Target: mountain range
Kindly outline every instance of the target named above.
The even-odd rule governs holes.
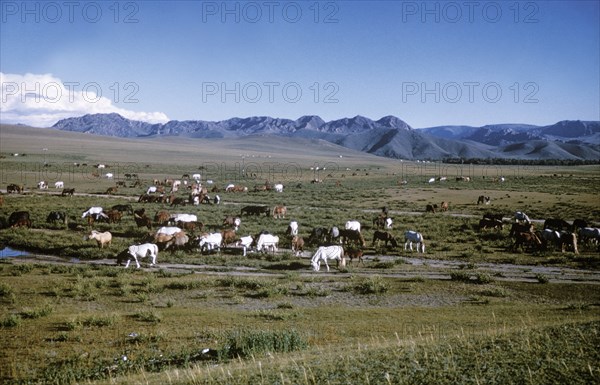
[[[415,129],[399,118],[391,115],[375,120],[360,116],[326,122],[318,116],[303,116],[296,120],[284,119],[262,116],[242,118],[233,118],[221,121],[205,121],[199,120],[179,121],[173,120],[166,123],[154,124],[126,119],[117,113],[88,115],[60,120],[52,128],[63,130],[100,135],[132,138],[176,136],[198,139],[221,138],[238,138],[251,135],[274,135],[291,138],[298,137],[323,140],[352,149],[386,157],[414,160],[421,159],[438,160],[450,158],[484,158],[587,160],[600,160],[600,121],[563,121],[547,126],[538,126],[522,124],[501,124],[478,127],[466,126],[443,126]]]

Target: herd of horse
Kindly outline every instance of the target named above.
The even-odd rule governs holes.
[[[124,215],[132,215],[138,227],[145,227],[149,230],[158,225],[158,229],[119,253],[116,258],[119,265],[126,260],[125,268],[133,261],[140,267],[139,259],[151,257],[151,265],[155,265],[159,250],[198,250],[202,253],[220,252],[222,248],[237,248],[242,250],[244,256],[250,252],[278,252],[280,239],[290,245],[293,253],[298,256],[304,255],[305,245],[315,249],[310,262],[313,270],[318,271],[323,262],[329,272],[328,260],[337,260],[340,267],[346,266],[346,256],[352,260],[356,257],[361,264],[367,244],[360,221],[348,220],[343,227],[312,227],[307,238],[299,237],[299,223],[294,220],[290,221],[285,234],[272,234],[264,230],[254,235],[239,236],[238,232],[243,217],[268,216],[278,219],[287,217],[286,205],[246,205],[241,208],[239,216],[228,215],[223,221],[221,227],[212,231],[204,231],[204,226],[194,214],[181,213],[173,214],[166,210],[159,210],[153,218],[149,217],[145,208],[134,210],[131,204],[119,204],[105,210],[100,206],[90,207],[81,213],[81,218],[86,220],[91,229],[96,222],[119,223]],[[514,240],[511,248],[514,252],[520,249],[527,251],[546,250],[550,248],[578,253],[578,241],[590,245],[600,245],[600,229],[591,227],[584,220],[578,219],[571,224],[561,219],[550,218],[545,221],[542,230],[537,230],[532,220],[523,212],[517,211],[508,222],[504,216],[488,213],[479,221],[478,230],[482,232],[489,230],[502,231],[507,223],[511,226],[509,237]],[[392,233],[393,221],[385,206],[373,220],[373,234],[371,247],[399,248],[401,244]],[[403,232],[404,250],[413,252],[413,244],[418,253],[425,253],[425,240],[422,233],[411,229]],[[8,219],[9,227],[32,227],[29,211],[14,211]],[[92,229],[84,239],[95,240],[99,248],[111,247],[112,235],[109,231],[101,232]],[[181,205],[206,203],[207,190],[200,189],[182,200]],[[143,203],[155,201],[147,197],[157,197],[163,186],[157,182],[158,187],[150,186],[137,202]],[[64,211],[51,211],[46,218],[48,223],[67,223],[69,219]],[[425,212],[448,211],[448,202],[442,202],[440,206],[428,204]],[[233,193],[249,191],[245,186],[228,185],[225,191]],[[23,187],[12,183],[7,189],[10,194],[23,192]],[[63,189],[62,195],[72,195],[75,189],[64,189],[62,182],[54,187]],[[480,196],[476,204],[489,204],[490,197]],[[283,192],[283,185],[276,185],[272,189],[277,192]],[[168,198],[172,207],[177,202],[172,195]],[[43,184],[37,188],[46,189],[48,184]]]

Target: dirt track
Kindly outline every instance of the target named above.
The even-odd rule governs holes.
[[[399,265],[403,270],[398,272],[398,266],[392,272],[385,269],[370,269],[366,271],[355,260],[353,266],[349,268],[352,272],[339,272],[335,266],[331,266],[331,271],[327,272],[324,265],[320,272],[315,272],[310,269],[308,262],[311,254],[305,253],[301,258],[306,261],[306,268],[295,271],[302,276],[310,276],[316,274],[323,276],[365,276],[377,275],[390,278],[409,279],[420,278],[438,280],[449,280],[452,272],[460,271],[469,272],[473,276],[482,273],[488,274],[497,281],[538,282],[537,275],[543,275],[552,283],[557,282],[579,284],[600,284],[600,271],[576,269],[563,267],[554,267],[527,265],[480,263],[469,266],[464,261],[442,260],[411,257],[385,256],[365,256],[364,266],[375,263],[375,258],[380,262],[400,259],[406,262]],[[273,277],[285,275],[277,271],[272,271],[241,266],[236,267],[215,265],[201,265],[166,263],[159,263],[157,267],[144,267],[148,270],[160,268],[167,271],[185,273],[193,272],[197,274],[216,275],[261,276]],[[30,255],[11,258],[14,263],[84,264],[115,265],[115,259],[94,260],[90,261],[68,260],[56,256],[29,254]],[[0,249],[0,258],[4,257]]]

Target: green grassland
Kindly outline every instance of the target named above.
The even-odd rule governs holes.
[[[595,245],[580,245],[579,254],[549,250],[532,252],[512,251],[508,230],[479,232],[476,225],[484,212],[502,213],[509,218],[515,210],[525,211],[531,218],[581,218],[597,224],[600,217],[600,168],[596,166],[563,167],[460,165],[402,161],[375,157],[322,142],[255,137],[243,140],[119,139],[13,126],[0,126],[0,189],[11,183],[26,185],[25,194],[4,194],[0,214],[0,243],[36,253],[37,258],[0,258],[0,383],[234,384],[330,384],[581,383],[598,383],[600,375],[600,292],[597,279],[600,257]],[[122,250],[147,236],[149,230],[138,228],[130,214],[117,224],[96,223],[92,228],[113,233],[113,246],[102,250],[84,237],[90,229],[80,214],[90,206],[108,207],[127,202],[153,216],[160,209],[196,214],[204,225],[218,227],[226,215],[238,215],[244,204],[287,205],[287,218],[243,217],[239,235],[255,234],[264,229],[282,236],[291,218],[298,221],[303,238],[315,227],[342,226],[348,219],[360,220],[367,242],[365,263],[313,273],[307,258],[315,247],[308,247],[304,259],[293,255],[286,240],[277,254],[241,254],[232,251],[203,255],[196,251],[159,252],[158,267],[126,270],[115,265],[114,258]],[[198,172],[222,189],[230,182],[250,187],[248,193],[221,193],[222,204],[179,207],[136,201],[154,179],[176,178]],[[393,233],[403,244],[402,233],[410,228],[424,233],[428,253],[421,255],[372,243],[372,219],[387,205],[394,220]],[[8,216],[19,209],[32,213],[32,229],[5,229]],[[77,196],[63,198],[53,185],[57,179],[76,189]],[[45,222],[49,211],[65,211],[69,217],[69,224]],[[267,181],[285,184],[284,193],[252,190]],[[424,214],[426,204],[450,202],[449,212]],[[119,180],[127,184],[111,196],[103,194]],[[489,206],[475,204],[480,194],[492,197]],[[137,187],[124,174],[136,173],[143,184]],[[50,188],[41,192],[35,186],[40,179],[50,182]],[[431,177],[448,176],[447,182],[427,183]],[[456,182],[455,176],[471,176],[471,182]],[[417,266],[407,261],[416,256],[424,262]],[[103,171],[92,167],[100,162],[109,166]],[[506,264],[513,266],[511,271],[493,269]],[[105,172],[115,173],[113,181],[102,176]],[[569,268],[579,272],[571,279]]]

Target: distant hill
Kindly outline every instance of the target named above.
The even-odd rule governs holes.
[[[116,113],[88,115],[60,120],[54,125],[55,129],[108,136],[131,138],[144,137],[158,138],[168,136],[200,139],[217,138],[242,138],[248,136],[258,136],[273,135],[283,137],[323,140],[352,149],[380,156],[402,159],[425,159],[438,160],[446,158],[490,158],[588,160],[600,158],[600,121],[562,121],[550,126],[538,126],[519,124],[502,124],[479,127],[461,126],[445,126],[415,129],[397,117],[387,116],[375,121],[362,116],[358,116],[325,122],[318,116],[303,116],[296,120],[274,118],[263,116],[231,119],[220,121],[170,121],[161,125],[129,120]]]

